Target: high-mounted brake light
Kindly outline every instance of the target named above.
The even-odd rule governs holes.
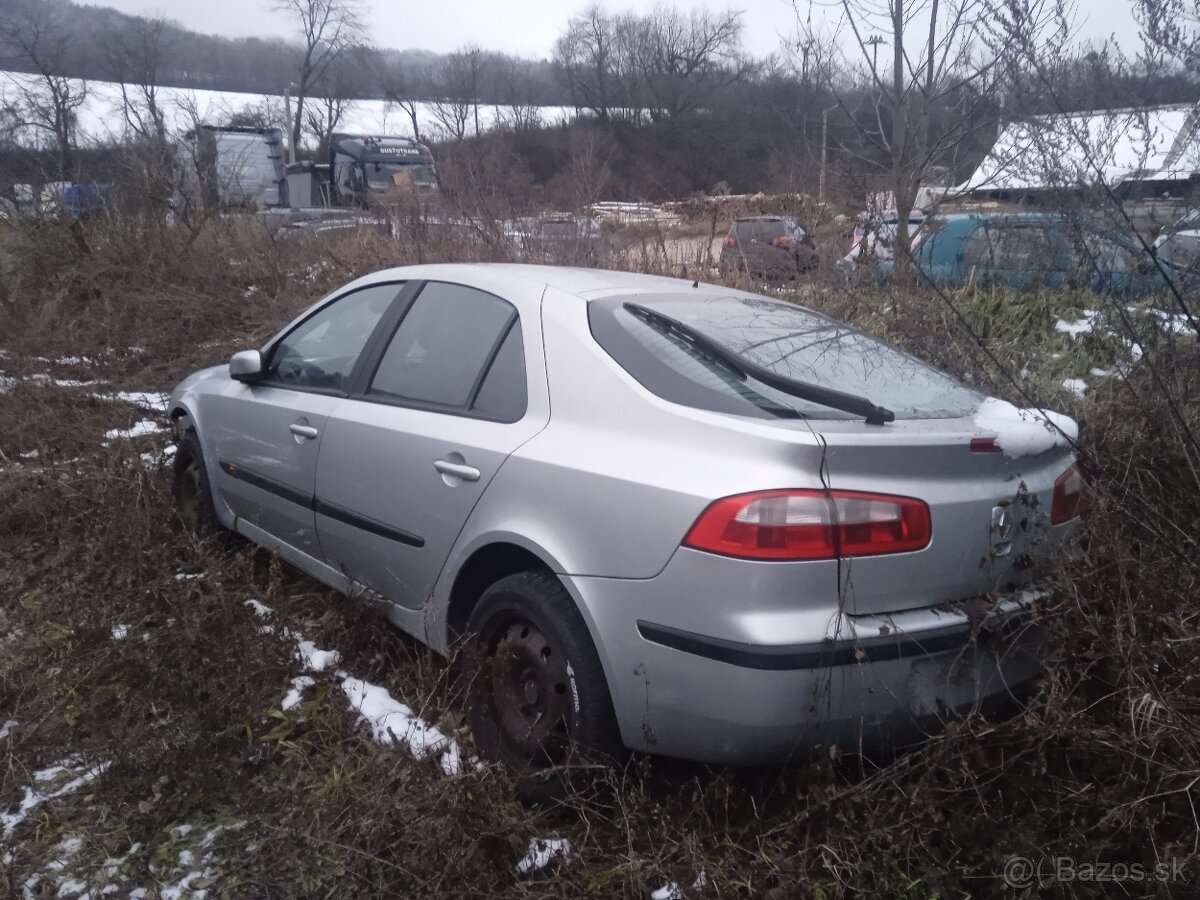
[[[1051,524],[1056,525],[1065,523],[1076,517],[1079,513],[1085,487],[1082,476],[1077,466],[1073,464],[1055,482],[1053,492],[1051,511]]]
[[[997,453],[1002,452],[1002,448],[994,437],[986,438],[971,438],[969,445],[970,451],[976,453]]]
[[[778,490],[732,496],[712,503],[700,516],[683,542],[686,547],[739,558],[765,560],[814,560],[879,555],[920,550],[930,543],[932,531],[929,508],[923,501],[912,498],[852,491]]]

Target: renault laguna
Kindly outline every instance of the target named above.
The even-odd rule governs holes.
[[[1070,450],[1077,431],[1071,419],[985,397],[906,353],[804,307],[721,286],[611,271],[493,264],[399,267],[363,277],[323,298],[263,345],[185,379],[173,393],[169,409],[180,438],[175,474],[179,513],[195,530],[240,534],[336,590],[383,602],[390,621],[442,654],[464,646],[469,660],[468,717],[481,755],[506,764],[533,792],[556,789],[562,765],[576,748],[614,756],[633,750],[718,764],[769,765],[824,746],[918,739],[947,718],[1017,696],[1037,676],[1043,636],[1035,611],[1048,594],[1055,553],[1071,536],[1083,488]]]

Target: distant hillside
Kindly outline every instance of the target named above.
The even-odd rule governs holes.
[[[162,86],[280,95],[297,76],[301,46],[279,38],[233,38],[198,33],[166,19],[157,34],[161,55],[156,81]],[[145,35],[149,20],[100,5],[74,3],[69,0],[0,0],[0,27],[35,8],[39,18],[53,26],[53,39],[62,45],[53,52],[55,74],[95,80],[122,80],[122,59],[115,58],[113,37]],[[408,88],[418,94],[428,92],[445,57],[429,51],[378,48],[360,56],[353,68],[339,80],[343,94],[356,100],[381,98],[381,71],[402,71]],[[537,78],[537,103],[566,102],[554,81],[550,63],[531,61],[528,65]],[[34,70],[28,58],[10,48],[0,51],[0,69],[27,72]],[[502,98],[487,96],[496,86],[482,83],[480,102],[501,102]]]

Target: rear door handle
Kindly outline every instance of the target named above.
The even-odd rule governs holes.
[[[434,466],[437,471],[442,474],[460,478],[466,481],[474,482],[480,479],[480,471],[476,468],[468,465],[456,463],[440,459],[434,462]]]
[[[289,426],[289,430],[295,435],[305,438],[314,439],[319,436],[319,432],[317,428],[311,426],[293,423]]]

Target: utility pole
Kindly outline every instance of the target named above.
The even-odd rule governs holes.
[[[286,150],[286,163],[290,165],[295,162],[296,150],[293,139],[293,133],[291,107],[291,93],[297,86],[293,83],[289,83],[285,89],[284,94],[285,115],[287,123],[286,133],[287,137]]]
[[[877,58],[878,48],[880,44],[886,43],[880,35],[876,34],[865,40],[866,44],[871,46],[872,50],[872,70],[873,76],[877,76]]]
[[[821,158],[819,177],[818,201],[823,204],[825,197],[827,153],[828,113],[839,108],[839,104],[835,104],[822,111],[822,135]]]

